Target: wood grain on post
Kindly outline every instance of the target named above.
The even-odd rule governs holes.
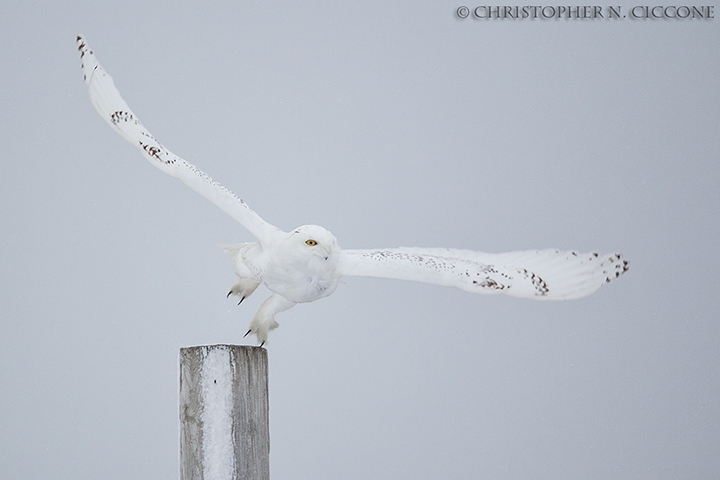
[[[213,480],[218,479],[269,480],[268,364],[266,349],[259,347],[224,345],[180,348],[180,480]]]

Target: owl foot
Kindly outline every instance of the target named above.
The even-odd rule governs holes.
[[[251,295],[259,285],[260,283],[254,280],[247,278],[240,278],[237,284],[233,285],[230,289],[226,297],[228,298],[232,295],[237,295],[240,299],[238,306],[243,302],[243,300]]]
[[[262,347],[267,340],[270,331],[278,327],[280,325],[274,320],[275,314],[287,310],[296,304],[277,294],[273,294],[264,302],[250,323],[248,330],[244,336],[245,337],[250,334],[254,334]]]

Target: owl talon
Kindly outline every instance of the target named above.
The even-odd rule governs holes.
[[[243,296],[240,300],[237,305],[239,305],[243,302],[246,297]]]
[[[244,338],[248,336],[251,332],[251,330],[248,330],[243,337]]]

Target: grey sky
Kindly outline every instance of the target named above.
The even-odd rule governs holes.
[[[405,282],[350,278],[329,298],[282,313],[269,341],[272,479],[565,478],[707,478],[720,472],[720,273],[720,166],[719,20],[699,21],[481,21],[454,16],[462,2],[223,2],[219,3],[131,2],[7,2],[0,7],[0,153],[0,475],[4,478],[160,479],[177,477],[177,356],[179,346],[243,342],[242,335],[267,291],[261,289],[239,307],[224,295],[235,280],[230,260],[215,245],[252,239],[250,234],[210,203],[151,166],[98,117],[86,97],[74,35],[83,33],[135,112],[160,141],[244,198],[262,217],[284,229],[314,222],[331,230],[344,248],[438,246],[493,251],[551,247],[625,253],[632,262],[629,273],[584,300],[547,304]]]

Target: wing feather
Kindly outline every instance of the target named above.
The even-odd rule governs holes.
[[[212,202],[236,220],[262,241],[276,238],[282,231],[265,221],[247,206],[244,201],[196,167],[168,150],[146,129],[124,100],[115,86],[111,77],[99,63],[83,37],[78,34],[77,43],[81,59],[84,80],[87,85],[91,103],[103,119],[118,133],[130,143],[140,149],[149,162],[164,172],[176,178],[189,187]]]
[[[591,294],[603,285],[627,271],[629,263],[621,254],[600,255],[596,253],[582,253],[552,249],[520,251],[492,254],[467,250],[432,248],[400,248],[376,250],[342,250],[339,271],[342,276],[365,276],[418,281],[457,288],[474,293],[502,293],[513,296],[541,300],[563,300],[580,298]]]

